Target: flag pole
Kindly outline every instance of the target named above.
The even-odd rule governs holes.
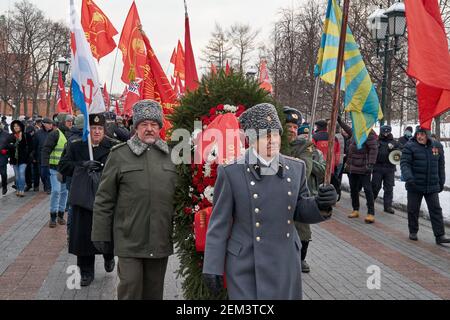
[[[116,51],[113,67],[112,75],[110,85],[109,95],[110,94],[112,93],[112,88],[115,72],[116,64],[118,55],[119,47],[118,48],[117,46]],[[109,111],[108,109],[107,111]]]
[[[343,68],[344,56],[344,52],[346,39],[348,18],[349,4],[349,0],[344,0],[343,11],[343,16],[341,29],[339,46],[337,62],[337,68],[336,72],[333,99],[333,104],[330,123],[328,127],[328,141],[327,160],[325,176],[325,180],[324,184],[329,185],[331,181],[331,177],[332,171],[334,164],[332,160],[334,151],[335,135],[336,125],[339,108],[340,95],[342,72]]]
[[[313,100],[313,104],[311,110],[310,129],[308,135],[308,141],[311,141],[312,139],[312,129],[314,128],[315,116],[317,105],[318,96],[318,92],[320,87],[320,78],[318,75],[316,78],[314,92]]]

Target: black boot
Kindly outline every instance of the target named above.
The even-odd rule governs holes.
[[[310,272],[310,268],[306,261],[305,261],[309,244],[309,241],[301,241],[302,246],[301,249],[301,262],[302,272],[304,273],[308,273]]]
[[[2,195],[5,195],[7,192],[7,186],[3,186],[2,189]]]
[[[49,227],[51,228],[55,228],[57,226],[56,221],[57,213],[52,213],[51,211],[50,216]]]
[[[393,208],[391,207],[387,207],[384,209],[384,213],[385,212],[392,214],[395,214],[395,212]]]
[[[450,238],[446,238],[445,235],[440,236],[436,237],[436,244],[450,243]]]
[[[113,271],[115,266],[115,261],[114,256],[113,258],[108,260],[106,258],[104,261],[104,267],[106,272],[109,273]]]
[[[94,279],[94,275],[89,273],[81,273],[81,280],[80,285],[83,286],[88,286],[92,283]]]
[[[66,221],[64,219],[64,212],[58,212],[58,216],[57,220],[58,224],[62,225],[66,225]]]
[[[417,233],[410,233],[409,235],[409,239],[414,241],[418,241]]]

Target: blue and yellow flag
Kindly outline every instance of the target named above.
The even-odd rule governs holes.
[[[358,148],[361,148],[377,120],[383,117],[377,94],[364,63],[357,44],[349,27],[347,27],[346,39],[344,55],[344,65],[341,86],[341,90],[345,90],[345,111],[351,113],[353,134],[355,138]],[[330,84],[334,84],[336,73],[340,32],[342,21],[342,12],[335,0],[329,0],[327,10],[318,58],[315,68],[315,75],[321,77],[321,79]]]

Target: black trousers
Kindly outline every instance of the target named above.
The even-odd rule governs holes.
[[[372,185],[374,197],[374,201],[377,198],[383,184],[384,196],[383,194],[384,205],[384,209],[392,207],[393,195],[393,190],[395,183],[395,171],[392,171],[392,169],[384,168],[376,168],[373,173],[372,178]]]
[[[31,188],[32,187],[38,188],[39,187],[40,179],[40,167],[38,163],[29,163],[27,166],[25,173],[26,185]]]
[[[0,172],[2,188],[6,188],[7,186],[7,165],[5,164],[0,166]]]
[[[91,255],[89,256],[77,256],[77,265],[80,269],[80,273],[89,275],[94,276],[95,270],[95,255]],[[114,258],[114,254],[105,254],[103,255],[105,262]]]
[[[419,229],[419,213],[422,200],[424,197],[427,204],[433,231],[435,237],[443,236],[445,233],[442,210],[439,200],[439,193],[426,194],[408,191],[407,194],[408,228],[410,233],[417,233]]]
[[[349,176],[349,180],[351,192],[351,197],[353,210],[359,211],[360,206],[359,199],[359,192],[363,187],[366,197],[366,201],[368,210],[368,214],[375,215],[374,204],[374,198],[372,189],[371,178],[370,174],[360,174],[350,173]]]

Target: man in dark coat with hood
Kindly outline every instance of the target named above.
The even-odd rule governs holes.
[[[69,252],[77,256],[77,265],[79,266],[81,274],[81,286],[88,286],[94,279],[95,254],[102,254],[94,246],[91,240],[91,236],[93,211],[87,208],[93,206],[93,201],[95,195],[84,195],[87,189],[82,182],[83,174],[90,172],[101,173],[105,164],[111,149],[114,145],[112,141],[106,136],[104,128],[105,122],[104,116],[100,114],[91,114],[89,117],[90,130],[94,160],[90,160],[89,155],[88,142],[81,139],[75,139],[68,143],[59,164],[58,170],[62,175],[72,177],[71,188],[69,200],[73,211],[69,240]],[[109,273],[113,271],[115,264],[112,246],[108,252],[103,253],[105,270]],[[83,207],[78,204],[86,202]],[[91,199],[92,203],[88,203]],[[76,203],[72,202],[76,199]]]
[[[406,183],[409,236],[410,240],[417,241],[418,239],[417,234],[419,227],[418,221],[420,208],[423,198],[425,198],[429,213],[433,231],[437,244],[450,243],[450,239],[445,237],[445,231],[443,219],[442,209],[439,202],[439,193],[443,191],[445,182],[445,165],[444,152],[441,144],[437,141],[432,139],[429,131],[418,126],[414,136],[404,147],[402,151],[401,162],[401,167],[402,175]]]
[[[395,185],[395,176],[396,166],[389,161],[389,154],[393,151],[399,149],[399,144],[394,139],[392,133],[392,129],[390,125],[385,125],[380,128],[380,134],[378,140],[378,151],[377,160],[374,166],[372,181],[372,186],[375,200],[377,197],[383,183],[384,196],[383,194],[384,207],[384,211],[391,214],[396,213],[392,207],[393,195],[393,189]]]

